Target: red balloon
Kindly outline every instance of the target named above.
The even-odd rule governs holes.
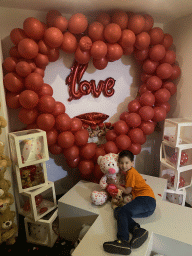
[[[22,91],[24,88],[23,79],[18,75],[14,72],[10,72],[5,75],[3,80],[5,88],[9,91],[15,93]]]
[[[41,96],[47,95],[52,96],[53,94],[53,89],[49,84],[45,83],[41,86],[41,87],[39,91],[38,90],[38,95]]]
[[[77,146],[81,146],[85,145],[88,141],[89,135],[88,131],[86,129],[82,129],[78,131],[74,134],[75,138],[75,142]]]
[[[32,39],[26,38],[22,40],[21,40],[18,45],[18,51],[21,56],[26,59],[32,59],[36,57],[38,53],[38,49],[39,50],[37,43]]]
[[[21,58],[21,56],[18,51],[18,47],[16,46],[14,46],[10,48],[9,53],[10,56],[16,58]]]
[[[139,144],[132,143],[128,150],[132,152],[134,156],[135,155],[138,155],[141,151],[141,145]]]
[[[128,135],[133,143],[137,144],[141,144],[140,143],[143,139],[143,135],[144,135],[142,130],[139,128],[134,128],[130,130],[128,134]]]
[[[46,44],[52,48],[60,47],[63,41],[63,36],[62,32],[57,28],[55,27],[51,27],[47,29],[44,34],[44,40]]]
[[[72,146],[63,150],[63,153],[66,159],[70,161],[75,159],[79,157],[79,153],[80,153],[79,149],[80,148],[75,145]]]
[[[40,114],[37,119],[37,124],[39,127],[41,129],[45,131],[49,131],[50,130],[54,127],[55,123],[55,119],[53,115],[48,113],[42,113],[44,114]]]
[[[109,153],[113,153],[117,154],[118,153],[118,149],[116,145],[113,141],[109,141],[104,144],[104,149],[107,155]]]
[[[142,32],[136,36],[136,39],[135,44],[136,48],[140,50],[147,49],[149,47],[150,43],[150,37],[148,33],[146,32]]]
[[[75,13],[77,14],[72,15],[68,22],[68,28],[69,32],[73,33],[74,34],[78,34],[83,33],[86,29],[88,25],[88,23],[87,19],[85,15],[80,13]]]
[[[152,119],[154,115],[154,111],[152,107],[148,106],[144,106],[140,108],[139,113],[140,116],[142,120],[147,121]]]
[[[107,45],[102,41],[95,41],[92,45],[91,50],[91,54],[94,59],[100,59],[104,57],[105,57],[105,56],[107,53]]]
[[[115,43],[121,38],[121,28],[118,24],[112,23],[111,23],[107,25],[104,30],[104,36],[108,43],[114,44]]]
[[[146,121],[148,122],[142,122],[140,126],[139,127],[143,132],[145,135],[148,135],[153,133],[154,131],[155,126],[153,122],[152,122]]]
[[[148,14],[144,14],[143,16],[145,19],[145,25],[143,31],[150,31],[152,28],[154,24],[154,21],[152,16]]]
[[[151,76],[151,77],[147,79],[147,81],[146,86],[149,91],[155,91],[161,88],[162,85],[162,81],[159,77],[155,76]]]
[[[161,61],[161,63],[167,63],[171,64],[171,65],[175,63],[176,57],[176,53],[172,50],[167,50],[164,57]]]
[[[94,163],[90,160],[84,160],[80,161],[80,162],[78,166],[79,170],[79,171],[81,175],[82,178],[84,179],[88,179],[90,178],[92,173],[94,169]]]
[[[103,24],[102,24],[99,22],[94,22],[90,24],[88,28],[88,34],[92,41],[104,40],[104,28]]]
[[[22,92],[21,93],[19,97],[20,104],[21,104],[23,108],[30,109],[32,109],[37,106],[37,105],[39,101],[38,94],[31,90],[25,90]]]
[[[121,46],[119,44],[115,43],[116,44],[108,44],[107,46],[108,50],[107,51],[107,55],[106,55],[110,62],[111,61],[115,61],[121,58],[123,54],[123,50]]]
[[[163,59],[165,55],[166,51],[164,46],[160,44],[156,44],[158,45],[154,45],[151,49],[150,47],[149,54],[150,59],[157,62]]]
[[[141,118],[139,114],[135,113],[130,113],[126,119],[126,122],[129,127],[138,127],[141,123]]]
[[[117,135],[115,131],[113,130],[108,130],[105,136],[106,140],[109,141],[115,141],[115,140],[117,137]]]
[[[152,120],[155,122],[159,122],[164,120],[166,118],[166,114],[167,114],[165,109],[161,107],[155,107],[154,110],[154,116]]]
[[[28,37],[27,36],[23,29],[19,28],[15,28],[11,31],[10,36],[10,38],[13,43],[13,44],[18,45],[19,42],[24,39]]]
[[[165,35],[164,33],[164,37],[161,43],[163,46],[164,44],[164,46],[167,50],[173,43],[173,38],[170,34],[166,33]]]
[[[143,70],[148,74],[153,74],[156,70],[158,66],[158,62],[153,61],[153,60],[148,59],[144,61],[143,66]]]
[[[53,26],[53,22],[56,17],[58,16],[62,16],[62,15],[59,11],[55,10],[51,10],[47,13],[46,17],[46,21],[48,26],[51,27]]]
[[[156,102],[158,103],[162,103],[167,102],[170,98],[171,94],[170,93],[166,88],[162,88],[162,89],[157,90],[154,95],[155,97]]]
[[[132,54],[134,50],[134,46],[129,46],[131,47],[123,48],[123,54],[126,55],[131,55]]]
[[[79,48],[81,47],[78,47],[75,52],[75,57],[76,61],[80,63],[81,64],[87,64],[89,62],[90,58],[91,57],[89,52],[87,51],[83,51]]]
[[[170,78],[173,72],[173,67],[168,63],[162,63],[164,64],[160,64],[157,68],[156,73],[158,77],[162,79],[166,79]]]
[[[39,40],[38,45],[39,49],[39,53],[41,53],[47,55],[48,55],[49,52],[51,48],[42,40]]]
[[[50,50],[48,54],[48,58],[49,62],[54,62],[59,59],[59,53],[60,55],[59,50],[58,48],[53,48],[51,49]]]
[[[74,133],[82,129],[82,122],[79,118],[75,118],[75,117],[71,119],[71,132]]]
[[[23,108],[21,108],[20,112],[19,110],[19,114],[18,116],[20,121],[25,124],[30,124],[34,123],[38,116],[38,111],[35,109],[30,109],[30,110]]]
[[[6,94],[6,103],[9,108],[16,109],[20,108],[21,106],[19,99],[20,94],[16,93],[8,92]]]
[[[134,99],[136,100],[131,100],[133,101],[129,102],[128,107],[128,111],[131,112],[137,112],[140,108],[141,106],[138,100]]]
[[[162,29],[158,27],[156,27],[152,28],[149,32],[149,34],[151,38],[151,45],[153,45],[160,44],[162,41],[164,37],[164,33]]]
[[[141,95],[146,92],[150,92],[147,88],[146,84],[142,84],[139,89],[139,94]]]
[[[121,120],[125,121],[127,116],[129,115],[129,112],[128,111],[124,111],[120,116],[120,120]]]
[[[130,139],[127,135],[123,134],[122,134],[117,137],[115,142],[116,142],[117,147],[122,150],[125,150],[129,148],[131,144],[131,140]]]
[[[59,146],[63,148],[68,148],[72,147],[75,141],[75,138],[73,134],[69,131],[64,131],[66,132],[61,132],[58,136],[57,141]]]
[[[34,73],[37,73],[40,74],[43,78],[45,74],[45,70],[38,67],[36,67],[36,70],[35,68]]]
[[[141,81],[144,82],[150,77],[151,77],[151,75],[144,72],[142,72],[141,77]]]
[[[33,124],[28,124],[26,128],[26,130],[35,129],[39,129],[38,125],[35,123],[31,123]]]
[[[47,141],[49,147],[50,146],[54,144],[56,144],[58,135],[58,131],[57,130],[53,128],[53,129],[50,130],[46,132],[47,137]]]
[[[68,27],[68,21],[65,17],[61,16],[56,16],[53,20],[53,24],[52,26],[57,28],[62,32],[66,31]]]
[[[76,168],[78,165],[80,161],[80,159],[78,156],[77,158],[70,160],[66,160],[66,164],[67,163],[69,167],[74,168]]]
[[[96,149],[97,147],[95,143],[87,143],[87,144],[83,146],[80,150],[80,155],[85,159],[89,160],[94,157],[95,153],[96,153]]]
[[[17,63],[18,62],[16,58],[12,57],[7,57],[4,61],[2,65],[5,70],[9,72],[15,71]]]
[[[96,69],[101,70],[107,67],[108,63],[108,59],[105,57],[104,57],[100,59],[93,59],[93,64]]]
[[[93,174],[96,179],[100,180],[103,176],[103,172],[101,170],[99,165],[97,164],[96,163],[93,170]]]
[[[54,109],[52,113],[54,116],[58,116],[65,113],[65,105],[63,103],[59,102],[57,102],[56,100]]]
[[[79,46],[82,51],[89,51],[90,50],[92,46],[92,42],[91,38],[87,36],[83,36],[80,40],[79,42]]]
[[[130,47],[134,45],[136,40],[136,37],[133,31],[128,29],[124,29],[122,32],[121,37],[119,41],[119,44],[124,48]]]
[[[157,103],[156,105],[157,107],[161,107],[165,109],[167,113],[170,111],[171,107],[169,103],[170,102],[165,102],[163,103]]]
[[[47,113],[52,113],[54,111],[55,105],[55,100],[52,96],[46,95],[43,96],[39,99],[38,108],[40,112]]]
[[[109,24],[111,21],[110,15],[106,13],[102,12],[104,13],[99,14],[96,19],[96,20],[105,26]]]
[[[21,61],[17,63],[16,66],[16,71],[19,76],[24,77],[28,76],[32,71],[30,64],[25,61]]]
[[[40,68],[44,68],[42,69],[46,68],[47,64],[48,66],[49,61],[48,56],[40,53],[38,53],[35,59],[34,58],[36,66]]]
[[[96,163],[99,156],[104,156],[106,154],[104,149],[102,148],[96,148],[95,154],[94,156],[94,160]]]
[[[34,71],[36,68],[36,66],[34,62],[32,61],[34,60],[25,60],[28,64],[29,62],[29,64],[31,68],[31,72],[35,72]]]
[[[146,49],[141,50],[135,49],[134,54],[135,58],[139,60],[139,61],[143,61],[147,59],[148,57],[149,49],[148,48]]]
[[[154,97],[153,93],[149,92],[146,92],[142,94],[140,98],[140,101],[141,105],[153,106],[155,102],[155,95]]]
[[[56,117],[56,126],[58,130],[62,131],[66,131],[71,129],[71,118],[67,115],[69,114],[64,113],[62,114],[61,114],[57,116]]]
[[[118,120],[120,121],[115,122],[113,126],[114,126],[114,129],[115,133],[120,135],[121,134],[127,134],[127,133],[129,129],[129,128],[126,123],[126,122],[122,120]]]
[[[114,13],[112,17],[112,22],[118,24],[122,30],[127,28],[128,22],[128,16],[126,12],[122,11],[118,11]]]
[[[179,66],[177,65],[173,65],[172,68],[173,66],[172,76],[171,74],[170,79],[174,80],[175,79],[176,79],[180,76],[181,72],[181,70]]]
[[[23,27],[24,31],[28,37],[33,39],[35,40],[39,40],[43,37],[45,30],[44,26],[43,25],[38,19],[31,17],[30,17],[26,19],[25,20],[23,24]]]
[[[49,146],[49,150],[51,154],[56,155],[57,155],[61,154],[63,149],[57,144],[52,144],[54,145]]]
[[[165,88],[171,93],[169,94],[174,95],[177,91],[177,86],[172,82],[165,82],[162,87],[163,88]]]
[[[135,34],[139,34],[140,33],[144,30],[145,24],[145,19],[142,15],[138,14],[136,14],[132,15],[129,19],[128,24],[128,29],[132,30]]]
[[[30,74],[25,78],[25,87],[30,90],[32,90],[36,92],[38,92],[40,90],[44,83],[43,78],[40,74],[34,72]]]

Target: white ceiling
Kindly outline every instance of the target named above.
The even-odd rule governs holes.
[[[118,9],[126,11],[132,11],[138,13],[146,13],[152,15],[156,23],[165,23],[174,20],[183,16],[186,16],[192,13],[192,0],[0,0],[0,6],[5,7],[34,10],[47,11],[54,9],[58,10],[63,14],[73,14],[78,12],[95,17],[100,11],[106,11],[110,12],[112,10]]]

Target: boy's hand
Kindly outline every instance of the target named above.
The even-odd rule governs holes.
[[[114,179],[110,178],[108,178],[107,181],[108,184],[114,184],[115,186],[116,182]]]

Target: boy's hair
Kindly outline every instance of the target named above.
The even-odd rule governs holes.
[[[128,150],[124,150],[120,152],[118,156],[118,160],[119,162],[121,158],[125,157],[129,158],[132,163],[134,161],[134,157],[133,153]]]

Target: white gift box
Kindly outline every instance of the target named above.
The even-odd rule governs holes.
[[[42,185],[48,185],[47,173],[46,164],[45,162],[37,164],[20,168],[16,165],[14,166],[13,171],[14,176],[17,182],[18,188],[19,193],[21,193],[42,187]]]
[[[35,222],[32,220],[26,217],[24,219],[25,227],[27,242],[35,244],[43,245],[44,246],[53,247],[59,235],[59,224],[58,213],[58,209],[52,211],[37,221]]]
[[[19,166],[19,168],[31,165],[40,163],[49,160],[49,156],[47,142],[46,132],[39,129],[33,129],[31,130],[27,130],[10,133],[9,134],[9,140],[10,146],[11,158],[14,164]]]
[[[192,147],[192,120],[187,118],[171,118],[169,119],[165,119],[164,126],[163,137],[163,141],[165,141],[169,142],[169,144],[176,147],[181,146],[181,147],[187,144],[191,146],[189,147]]]
[[[16,200],[18,211],[18,213],[35,221],[39,220],[41,218],[57,207],[55,191],[54,183],[50,181],[49,180],[48,185],[42,185],[41,188],[35,189],[21,193],[15,193]]]
[[[179,190],[175,191],[170,189],[166,189],[163,196],[163,200],[165,201],[169,201],[169,202],[183,206],[185,206],[186,196],[186,190],[184,189]]]

